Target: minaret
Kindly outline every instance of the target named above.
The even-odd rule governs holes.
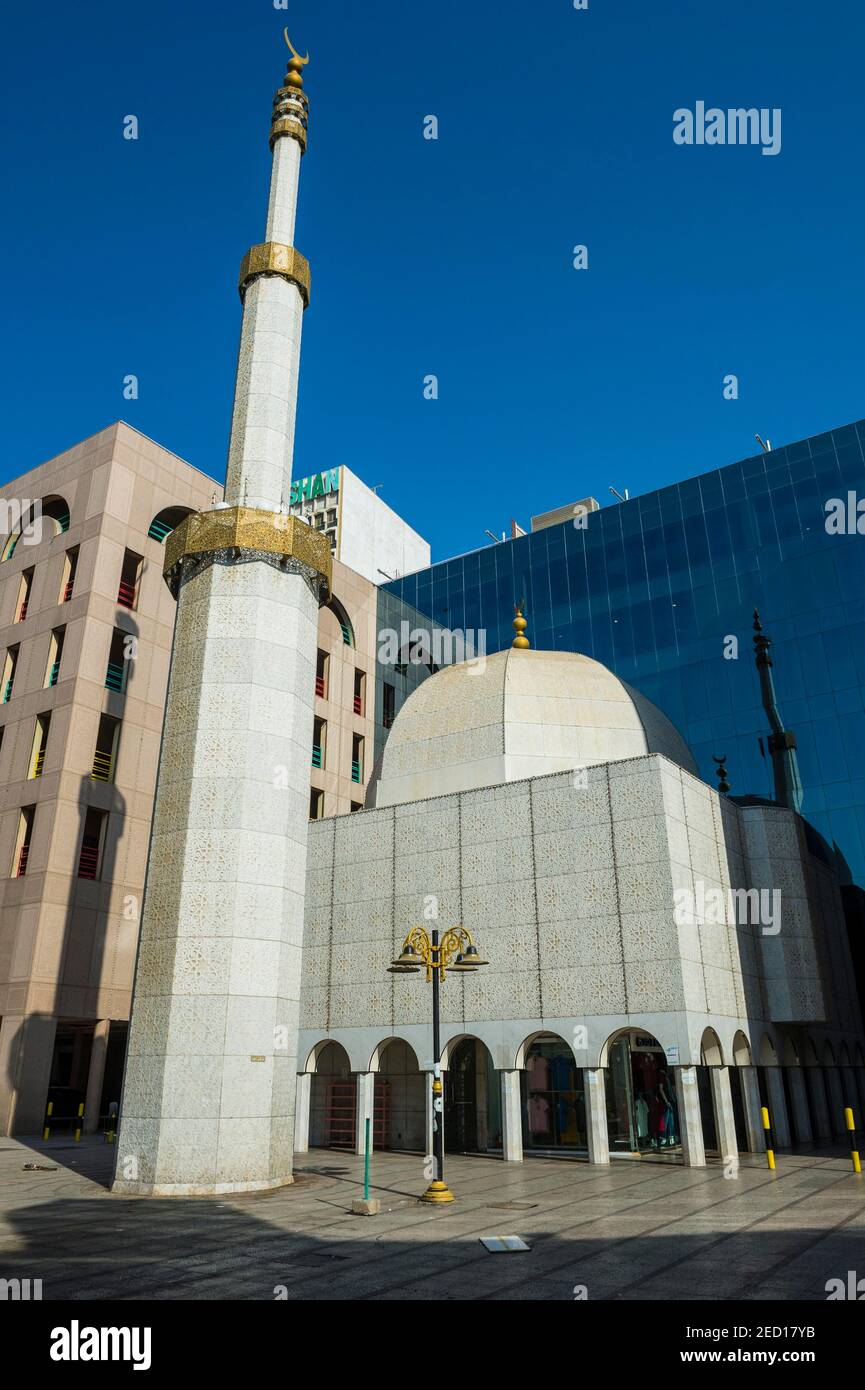
[[[293,246],[299,167],[306,146],[308,106],[301,77],[304,64],[285,35],[293,56],[275,100],[270,135],[272,170],[265,242],[246,253],[239,278],[243,312],[225,502],[188,518],[166,541],[165,577],[177,599],[176,626],[144,901],[114,1182],[117,1192],[192,1195],[272,1188],[291,1181],[298,1024],[318,605],[327,594],[331,565],[327,539],[288,514],[302,318],[309,301],[309,265]]]
[[[785,730],[779,712],[772,673],[771,640],[763,632],[759,613],[755,608],[753,618],[755,659],[760,682],[762,702],[772,730],[767,741],[772,761],[775,797],[776,802],[797,812],[802,808],[803,791],[796,752],[797,744],[794,732]]]

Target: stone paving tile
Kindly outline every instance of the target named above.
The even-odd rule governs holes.
[[[434,1211],[416,1201],[426,1184],[419,1155],[375,1154],[372,1189],[384,1208],[376,1219],[350,1215],[351,1199],[359,1193],[361,1161],[352,1154],[318,1151],[298,1157],[297,1183],[273,1193],[194,1200],[113,1198],[108,1190],[115,1152],[99,1141],[4,1142],[0,1146],[0,1276],[42,1277],[46,1298],[272,1300],[276,1286],[285,1285],[291,1300],[574,1300],[574,1285],[586,1284],[590,1299],[762,1298],[825,1298],[825,1279],[854,1267],[865,1227],[865,1179],[855,1177],[840,1151],[781,1156],[775,1175],[756,1159],[744,1159],[736,1179],[725,1179],[720,1165],[704,1169],[636,1162],[595,1169],[583,1163],[536,1159],[517,1166],[482,1158],[449,1158],[446,1171],[458,1198],[453,1206]],[[526,1255],[489,1255],[478,1241],[485,1234],[521,1234],[532,1248]],[[25,1173],[27,1160],[58,1165],[55,1173]],[[526,1210],[502,1210],[498,1203],[532,1202]]]

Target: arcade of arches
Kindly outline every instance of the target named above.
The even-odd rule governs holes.
[[[805,1039],[800,1050],[787,1040],[779,1051],[767,1035],[760,1040],[756,1057],[743,1033],[737,1033],[727,1057],[716,1034],[707,1027],[702,1040],[700,1065],[680,1066],[676,1047],[664,1048],[652,1034],[631,1028],[609,1037],[598,1068],[579,1068],[570,1045],[559,1035],[541,1032],[524,1041],[513,1070],[496,1070],[489,1048],[474,1035],[451,1040],[443,1053],[445,1151],[466,1154],[495,1154],[519,1162],[525,1154],[569,1156],[603,1164],[616,1157],[634,1157],[699,1166],[710,1160],[726,1160],[738,1153],[765,1151],[761,1106],[769,1108],[777,1149],[838,1142],[845,1140],[844,1106],[865,1110],[865,1057]],[[381,1042],[365,1071],[353,1071],[347,1051],[334,1039],[319,1042],[297,1082],[296,1150],[321,1147],[363,1152],[368,1118],[373,1149],[432,1152],[431,1072],[421,1069],[412,1046],[398,1037]]]

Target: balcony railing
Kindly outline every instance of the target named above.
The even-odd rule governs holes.
[[[32,776],[35,778],[41,777],[43,773],[46,750],[43,746],[36,754]]]
[[[3,694],[3,703],[5,704],[11,699],[14,681],[14,675],[7,680]]]
[[[316,676],[315,681],[315,695],[321,698],[326,698],[326,684],[324,676]]]
[[[322,746],[314,744],[312,748],[312,767],[321,769],[323,766]]]
[[[160,520],[156,517],[151,523],[148,532],[149,537],[156,540],[161,543],[170,535],[175,527]]]
[[[62,604],[63,603],[70,601],[73,595],[74,583],[74,576],[66,582],[61,599]]]
[[[26,873],[30,844],[26,843],[21,846],[19,853],[16,871],[16,876],[24,876]]]
[[[354,713],[358,715],[363,715],[363,703],[362,696],[356,694],[353,698],[353,705]]]
[[[340,623],[343,641],[347,645],[351,645],[351,630],[348,625],[344,623]]]
[[[384,711],[382,718],[383,727],[388,728],[392,727],[396,715],[390,711]]]
[[[104,686],[121,694],[124,690],[125,670],[125,666],[109,662],[107,668]]]
[[[57,659],[51,666],[48,678],[48,687],[52,687],[57,685],[59,679],[60,659]]]
[[[136,597],[136,586],[121,581],[119,585],[117,601],[120,605],[124,606],[130,609],[134,608]]]
[[[113,771],[112,765],[113,759],[111,754],[97,750],[94,756],[93,764],[91,774],[92,779],[111,783]]]
[[[99,852],[98,845],[88,844],[84,842],[80,852],[77,877],[94,880],[97,876],[99,860]]]
[[[361,764],[359,760],[353,760],[352,765],[351,780],[356,783],[361,783]]]

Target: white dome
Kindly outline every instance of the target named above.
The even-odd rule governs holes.
[[[577,653],[509,649],[484,658],[447,667],[424,681],[410,696],[394,722],[385,747],[375,795],[375,806],[393,805],[583,767],[659,753],[698,776],[693,756],[678,731],[659,709],[597,661]]]

